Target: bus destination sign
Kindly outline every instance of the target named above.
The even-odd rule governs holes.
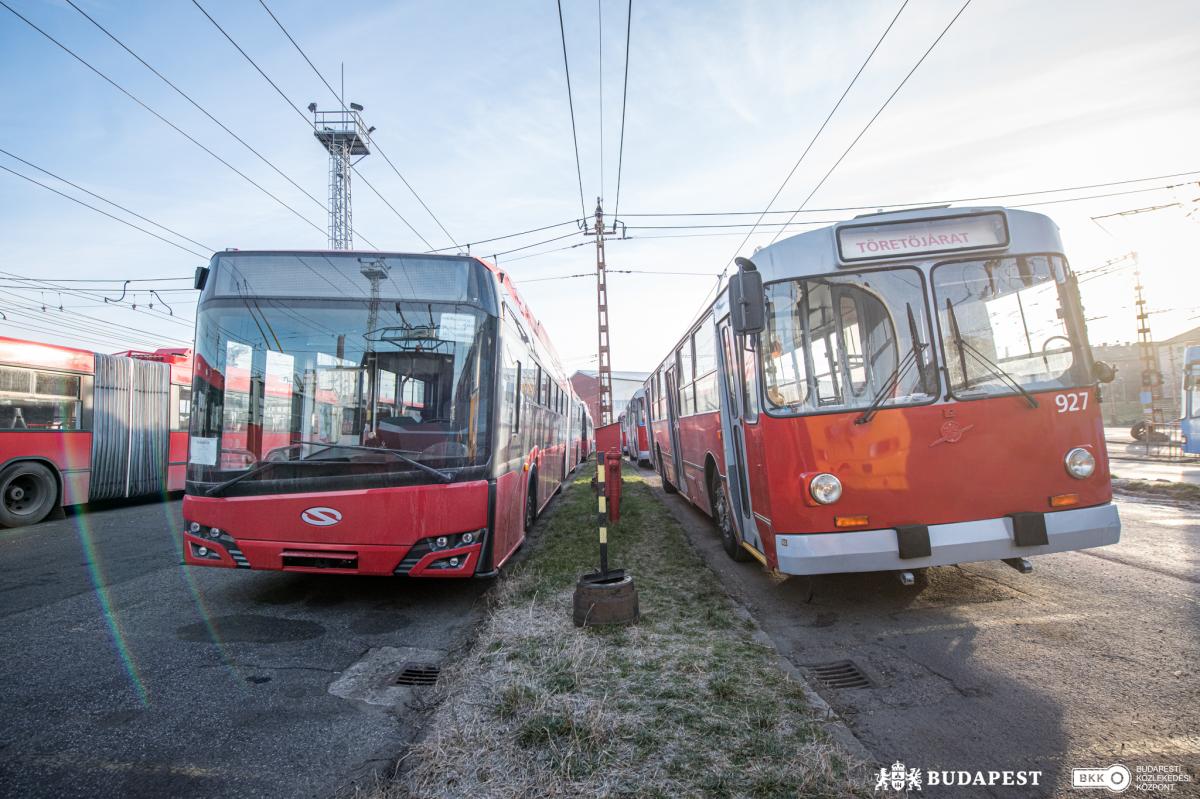
[[[838,227],[837,240],[841,261],[849,262],[968,250],[1004,247],[1010,242],[1006,219],[1002,211],[875,224],[854,224]]]

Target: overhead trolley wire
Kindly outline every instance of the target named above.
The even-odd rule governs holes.
[[[294,187],[328,213],[329,209],[324,203],[305,189],[292,178],[185,92],[129,47],[120,39],[81,8],[72,0],[66,0],[67,3],[97,28],[197,109]],[[359,234],[370,246],[375,247],[369,240]]]
[[[422,207],[429,215],[455,247],[459,247],[458,243],[422,198],[402,174],[379,144],[373,138],[371,143],[375,150],[384,160]],[[338,101],[344,111],[348,111],[344,99],[329,83],[264,0],[259,0],[260,4],[318,77],[330,92]]]
[[[5,0],[0,0],[2,6],[43,36],[137,104],[255,187],[303,221],[323,234],[326,232],[290,205],[275,195],[152,108],[115,81],[44,30],[12,8]]]
[[[171,234],[211,252],[216,250],[209,245],[197,241],[105,197],[95,192],[89,190],[77,184],[0,147],[0,152],[40,172],[64,183],[99,200]]]
[[[789,219],[789,223],[794,220],[799,212],[824,184],[845,158],[857,144],[921,65],[940,42],[973,0],[966,0],[960,8],[900,82],[863,128],[808,194],[797,210]],[[769,243],[774,243],[782,232],[782,230],[775,234]]]
[[[623,160],[623,150],[628,86],[629,66],[631,24],[632,16],[632,0],[628,0],[626,41],[624,74],[618,160],[618,171],[616,185],[616,193],[613,217],[615,222],[619,209],[620,194]]]
[[[70,195],[28,176],[22,174],[5,166],[0,165],[1,169],[27,181],[92,210],[108,218],[144,233],[192,255],[205,259],[209,258],[208,254],[201,253],[157,234],[140,226],[130,222]]]
[[[580,219],[573,219],[562,222],[518,232],[475,241],[466,243],[460,246],[436,249],[429,250],[427,254],[433,254],[465,248],[469,251],[470,248],[478,245],[548,230],[569,225],[578,225]]]
[[[598,26],[598,64],[599,132],[600,196],[604,197],[604,105],[603,76],[603,29],[602,0],[597,0]]]
[[[956,203],[1006,199],[1020,197],[1104,188],[1158,180],[1172,179],[1200,174],[1200,169],[1169,174],[1075,186],[969,197],[867,205],[801,209],[750,211],[665,212],[659,213],[627,213],[624,217],[680,217],[735,216],[766,214],[824,213],[848,211],[874,210],[890,208],[907,208],[916,206],[947,205]],[[1074,198],[1079,200],[1100,198],[1114,195]],[[1173,184],[1156,188],[1174,188],[1187,184]],[[1072,199],[1050,201],[1067,203]],[[1148,191],[1154,189],[1144,189],[1138,191]]]
[[[556,0],[557,4],[565,72],[568,94],[572,132],[573,139],[581,206],[581,217],[588,218],[584,197],[581,167],[573,104],[573,93],[572,93],[566,44],[565,39],[565,27],[563,19],[562,5],[561,0]]]

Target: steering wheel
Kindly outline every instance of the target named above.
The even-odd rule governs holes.
[[[1058,340],[1062,340],[1067,342],[1068,346],[1074,345],[1071,339],[1063,335],[1055,335],[1046,339],[1043,344],[1041,350],[1041,355],[1047,372],[1049,372],[1049,366],[1047,350],[1051,342]]]

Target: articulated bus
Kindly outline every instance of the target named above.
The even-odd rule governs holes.
[[[650,463],[650,457],[647,426],[647,391],[642,388],[634,392],[620,418],[622,429],[622,442],[625,456],[636,463],[645,465]]]
[[[190,407],[191,351],[167,348],[150,352],[130,351],[111,355],[30,341],[0,337],[0,526],[13,527],[38,523],[60,508],[93,501],[149,495],[183,489]]]
[[[219,567],[425,577],[491,576],[514,554],[534,520],[582,458],[583,429],[575,423],[578,404],[548,336],[505,273],[478,258],[365,252],[225,252],[199,271],[192,435],[183,508],[186,563]]]
[[[1077,287],[1054,223],[1042,214],[999,208],[935,208],[871,215],[785,239],[743,260],[723,291],[647,380],[654,462],[668,491],[677,491],[714,518],[727,553],[735,559],[757,558],[767,569],[790,575],[894,570],[907,585],[921,567],[1000,559],[1025,573],[1029,556],[1115,544],[1121,528],[1113,496],[1096,386],[1113,369],[1093,362]]]

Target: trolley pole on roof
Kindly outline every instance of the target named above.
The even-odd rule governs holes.
[[[602,205],[599,197],[596,205],[594,233],[596,237],[597,259],[598,354],[599,403],[601,420],[601,425],[609,425],[613,420],[612,385],[609,340],[604,227]]]
[[[1145,417],[1149,427],[1146,433],[1147,451],[1154,436],[1155,429],[1165,424],[1165,414],[1163,404],[1162,379],[1157,349],[1152,336],[1141,277],[1140,267],[1136,267],[1136,255],[1134,255],[1135,269],[1135,303],[1137,311],[1139,355],[1143,365],[1141,398]]]
[[[313,115],[314,135],[329,153],[329,213],[328,240],[329,248],[335,250],[353,250],[351,187],[351,167],[369,153],[370,135],[374,128],[367,128],[360,115],[364,107],[354,102],[336,111],[318,111],[316,103],[310,103],[308,109]]]

